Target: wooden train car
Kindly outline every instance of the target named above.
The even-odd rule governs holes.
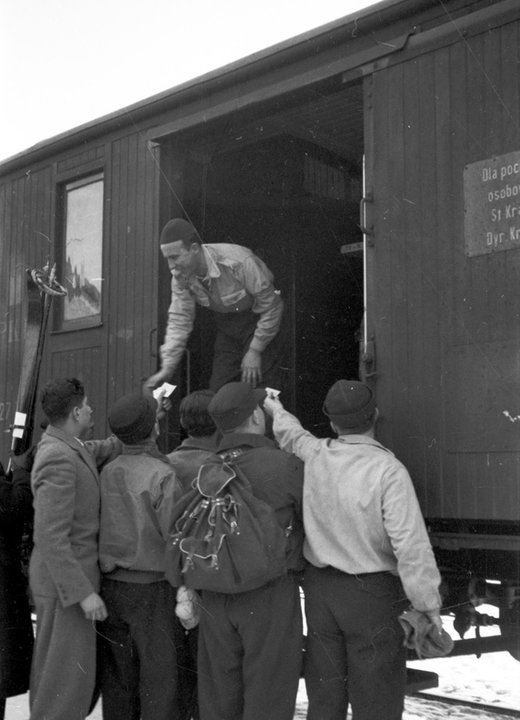
[[[44,142],[0,164],[0,457],[8,454],[23,340],[24,268],[56,260],[59,280],[68,288],[67,298],[55,301],[41,377],[76,375],[84,380],[95,410],[98,436],[106,433],[106,409],[117,396],[136,388],[157,366],[169,297],[169,275],[158,246],[159,229],[170,216],[188,216],[207,242],[234,242],[251,247],[272,268],[287,305],[287,340],[290,346],[283,390],[286,403],[319,435],[327,431],[320,404],[326,388],[338,377],[362,377],[375,386],[381,417],[378,434],[410,470],[447,584],[447,605],[463,607],[458,626],[480,622],[473,608],[483,599],[499,605],[503,632],[520,624],[520,24],[518,0],[387,0]],[[178,377],[178,395],[207,384],[212,327],[202,312]],[[162,443],[168,450],[181,439],[173,408]]]

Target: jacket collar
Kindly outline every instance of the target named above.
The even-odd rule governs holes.
[[[99,479],[96,462],[93,456],[79,439],[67,433],[60,428],[49,424],[42,438],[42,442],[46,442],[58,440],[63,442],[80,455],[83,460],[91,470],[98,481]]]
[[[271,447],[276,448],[276,444],[266,436],[252,433],[230,433],[225,435],[224,435],[218,447],[217,452],[228,450],[239,447],[257,448],[262,447]]]
[[[123,443],[122,448],[122,455],[148,455],[163,460],[164,462],[168,462],[167,458],[164,454],[160,452],[154,440],[150,440],[141,443],[129,445]]]
[[[217,432],[214,435],[210,436],[197,437],[191,436],[187,437],[174,451],[183,450],[205,450],[215,452],[218,444]]]

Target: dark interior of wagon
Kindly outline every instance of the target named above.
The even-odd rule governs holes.
[[[189,145],[193,149],[185,165],[183,207],[201,233],[205,242],[232,242],[249,247],[267,263],[286,302],[288,355],[281,389],[286,406],[297,414],[308,428],[320,435],[327,434],[328,424],[320,409],[326,389],[339,377],[357,379],[359,360],[359,336],[363,313],[363,265],[362,234],[359,225],[359,208],[362,194],[363,128],[362,87],[356,84],[330,94],[313,93],[283,109],[241,125],[220,127]],[[190,390],[207,385],[211,365],[212,326],[210,313],[199,312],[190,347]]]

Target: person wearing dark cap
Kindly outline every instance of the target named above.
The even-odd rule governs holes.
[[[220,435],[208,411],[208,406],[215,393],[207,389],[201,389],[184,396],[180,404],[179,409],[180,426],[189,434],[175,450],[167,455],[185,492],[190,490],[202,464],[214,456]],[[185,631],[184,641],[179,650],[181,657],[179,661],[179,703],[182,717],[198,717],[197,692],[197,657],[198,627]]]
[[[103,720],[170,720],[177,717],[177,663],[176,648],[182,637],[181,629],[175,618],[176,590],[166,581],[164,573],[164,556],[172,509],[183,491],[172,467],[156,447],[156,423],[157,403],[153,397],[135,393],[121,397],[111,408],[108,419],[111,430],[123,444],[122,454],[103,468],[100,478],[101,492],[101,512],[99,542],[99,563],[103,575],[101,593],[107,607],[108,617],[100,628],[101,648],[101,687]]]
[[[209,404],[214,396],[214,392],[206,389],[202,389],[193,392],[185,396],[180,403],[179,410],[180,425],[189,434],[176,449],[167,455],[168,461],[173,465],[177,476],[185,491],[191,489],[191,483],[197,476],[199,468],[211,456],[215,453],[220,435],[208,411]]]
[[[397,616],[410,604],[427,615],[439,633],[442,629],[439,588],[440,577],[410,476],[404,466],[373,437],[378,413],[373,390],[362,382],[339,380],[328,391],[323,406],[337,439],[319,439],[304,429],[295,417],[285,410],[278,398],[268,397],[263,406],[273,418],[274,435],[282,448],[304,460],[305,471],[303,503],[305,532],[304,555],[308,563],[304,580],[305,608],[308,630],[304,672],[309,702],[307,719],[312,720],[344,720],[350,703],[354,720],[399,720],[403,711],[406,675],[404,635]]]
[[[255,590],[233,594],[202,591],[198,662],[200,720],[221,720],[225,718],[284,720],[292,720],[301,668],[302,650],[302,623],[297,573],[303,568],[301,502],[303,467],[300,460],[278,449],[273,442],[264,436],[266,418],[260,406],[266,391],[253,389],[248,383],[232,382],[222,387],[210,402],[208,410],[217,428],[223,435],[217,452],[232,454],[234,463],[249,481],[254,495],[272,507],[287,538],[286,546],[287,572]]]
[[[31,472],[31,481],[34,498],[34,544],[29,567],[29,579],[37,617],[37,627],[31,673],[29,701],[31,720],[58,720],[83,719],[88,715],[94,694],[96,675],[96,622],[106,618],[106,607],[99,594],[100,576],[98,561],[98,541],[100,500],[98,468],[119,454],[122,445],[115,437],[85,442],[77,439],[90,428],[92,411],[82,383],[77,378],[59,378],[46,383],[41,394],[41,405],[49,424],[38,446]]]
[[[196,304],[213,311],[217,330],[214,348],[213,367],[209,387],[215,391],[227,382],[241,380],[256,385],[262,382],[275,387],[279,386],[278,374],[284,347],[283,339],[279,333],[283,312],[283,300],[273,284],[273,275],[263,261],[247,248],[229,243],[204,244],[193,225],[182,218],[174,218],[165,225],[160,236],[161,252],[166,259],[172,276],[170,305],[165,339],[160,349],[161,369],[146,381],[146,386],[153,388],[171,378],[183,355],[193,327]]]

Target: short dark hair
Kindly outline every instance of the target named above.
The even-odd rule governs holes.
[[[203,389],[191,393],[184,397],[179,406],[180,420],[181,426],[186,430],[189,435],[196,437],[205,437],[213,435],[216,430],[216,426],[208,412],[208,406],[214,394],[211,390]]]
[[[44,412],[50,423],[54,423],[66,420],[68,416],[73,408],[82,404],[85,397],[85,392],[83,384],[77,378],[61,378],[50,381],[46,384],[42,390],[41,397],[41,405]]]

